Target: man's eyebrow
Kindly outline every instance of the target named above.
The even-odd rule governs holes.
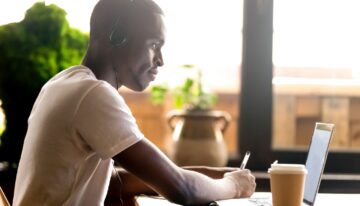
[[[157,42],[158,40],[160,44],[163,45],[165,42],[166,41],[162,38],[157,38]]]
[[[151,37],[150,36],[149,41],[156,41],[156,43],[158,43],[162,45],[166,42],[165,41],[164,38],[159,37],[161,38],[158,37]]]

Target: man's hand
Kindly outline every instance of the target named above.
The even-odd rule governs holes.
[[[255,181],[255,177],[253,176],[249,170],[245,169],[246,170],[239,170],[231,172],[225,173],[224,175],[224,179],[226,179],[234,183],[235,185],[236,195],[234,198],[246,197],[250,197],[255,191],[256,185]]]
[[[185,167],[182,167],[185,169],[195,171],[203,174],[215,179],[223,179],[221,178],[229,179],[234,183],[238,183],[238,185],[236,185],[236,189],[240,194],[237,195],[236,198],[241,197],[247,197],[251,196],[254,192],[256,187],[255,178],[251,173],[250,170],[244,169],[246,170],[240,170],[239,168],[233,167],[216,167],[196,166],[189,166]],[[227,176],[229,177],[224,177]]]

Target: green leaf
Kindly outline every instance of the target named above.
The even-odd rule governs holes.
[[[208,109],[214,105],[217,101],[217,97],[214,93],[206,92],[203,90],[202,79],[202,72],[198,69],[194,77],[189,77],[185,79],[183,83],[179,85],[172,89],[167,88],[166,92],[170,95],[172,101],[175,108],[182,109],[180,108],[187,109]],[[151,90],[151,101],[155,104],[160,104],[164,102],[164,90],[161,90],[161,87],[157,86],[153,86]],[[181,67],[188,69],[194,68],[194,65],[186,64]]]
[[[162,85],[156,85],[151,88],[151,93],[150,99],[152,103],[156,105],[163,104],[165,100],[166,95],[168,90],[166,86]]]
[[[193,69],[195,66],[191,64],[184,64],[183,63],[182,68],[187,69]]]

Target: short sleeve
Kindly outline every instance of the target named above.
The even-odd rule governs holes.
[[[82,100],[75,114],[73,125],[76,132],[80,134],[83,140],[93,150],[103,159],[107,159],[112,157],[134,144],[143,138],[144,136],[140,131],[132,114],[121,95],[116,90],[106,83],[102,82],[89,90]]]

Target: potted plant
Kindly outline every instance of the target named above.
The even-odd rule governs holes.
[[[174,109],[168,112],[166,116],[167,121],[172,131],[172,143],[169,152],[170,157],[176,163],[181,166],[194,165],[219,166],[226,166],[228,158],[226,145],[224,141],[223,134],[227,127],[230,120],[230,115],[226,112],[212,109],[217,102],[218,98],[216,94],[205,90],[203,86],[201,70],[192,65],[182,65],[182,68],[194,71],[192,76],[186,77],[181,84],[172,88],[166,84],[151,86],[151,102],[154,104],[163,104],[168,98],[172,101]]]

